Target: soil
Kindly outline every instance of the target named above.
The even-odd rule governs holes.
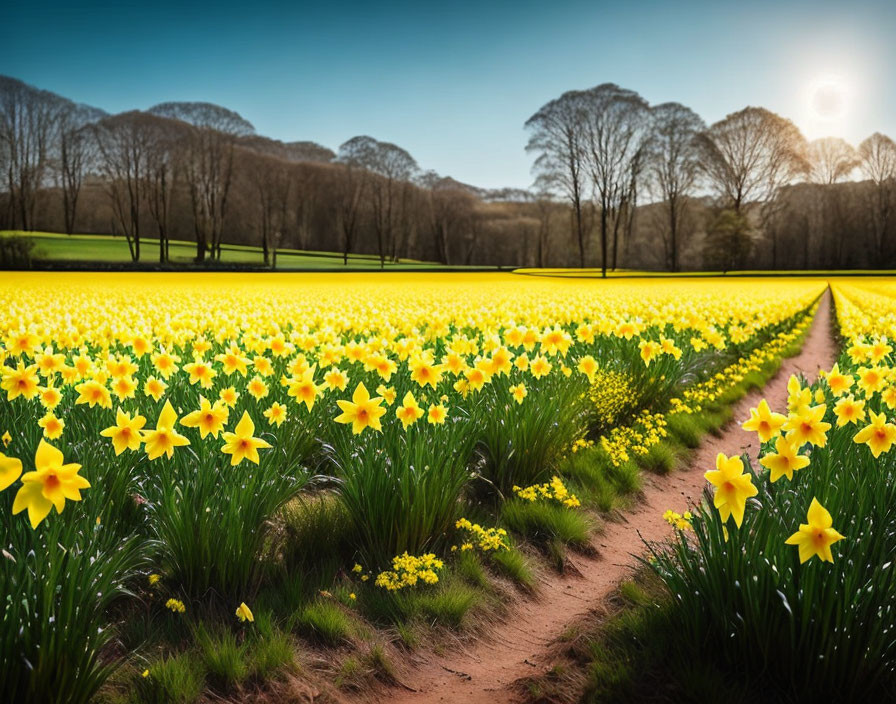
[[[429,702],[449,702],[453,704],[501,704],[520,701],[515,682],[544,674],[551,665],[552,644],[570,627],[574,627],[611,596],[618,584],[632,574],[636,556],[644,552],[644,541],[663,541],[673,529],[661,518],[666,508],[681,512],[699,499],[707,484],[703,473],[714,468],[716,455],[720,452],[730,455],[755,451],[756,436],[743,430],[739,424],[749,416],[749,410],[765,397],[774,411],[784,409],[787,396],[786,384],[791,374],[801,374],[813,381],[820,369],[830,369],[837,356],[832,334],[830,292],[825,292],[800,355],[784,361],[780,370],[761,391],[753,391],[734,405],[733,419],[717,437],[709,434],[691,456],[687,466],[666,476],[644,475],[643,497],[632,509],[610,517],[603,531],[593,538],[594,556],[572,555],[572,568],[562,575],[552,574],[543,578],[533,597],[522,599],[512,607],[507,619],[479,638],[443,654],[424,650],[412,653],[400,669],[400,685],[374,695],[379,700],[397,704],[419,704]]]

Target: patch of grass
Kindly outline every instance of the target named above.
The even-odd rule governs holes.
[[[459,580],[453,580],[443,585],[439,590],[428,592],[422,592],[413,595],[413,610],[429,622],[454,629],[459,629],[463,626],[470,611],[482,599],[481,592],[474,589]]]
[[[536,580],[528,559],[521,551],[514,547],[496,552],[491,555],[491,560],[498,572],[502,574],[526,589],[532,589]]]
[[[373,670],[377,677],[386,681],[395,681],[395,669],[385,649],[381,643],[374,643],[370,648],[365,658],[366,664]]]
[[[350,640],[354,632],[352,621],[339,605],[330,600],[319,599],[307,605],[296,613],[293,618],[293,624],[305,637],[328,646],[335,646]]]
[[[637,491],[640,486],[639,467],[633,462],[627,462],[618,467],[614,466],[606,452],[597,446],[580,450],[567,457],[560,469],[561,476],[570,481],[570,488],[586,505],[593,506],[605,513],[617,507],[624,497]]]
[[[348,686],[358,686],[359,682],[364,676],[365,669],[360,659],[354,655],[350,655],[343,660],[340,665],[335,680],[336,686],[341,688]]]
[[[139,677],[135,680],[134,691],[139,701],[145,704],[191,704],[199,700],[205,686],[205,674],[202,664],[194,653],[181,653],[148,664],[149,674],[145,677]]]
[[[504,502],[501,511],[501,520],[506,527],[520,535],[538,542],[556,541],[564,545],[583,547],[587,546],[589,541],[589,523],[587,517],[580,511],[568,508],[558,503],[540,500],[532,502],[517,498]]]
[[[695,449],[700,445],[701,437],[706,431],[705,425],[700,420],[689,414],[685,413],[677,413],[668,417],[667,428],[673,437],[685,447],[691,449]]]
[[[455,568],[459,576],[472,586],[486,590],[491,588],[489,580],[480,558],[476,552],[470,550],[461,552],[458,556],[455,564]]]
[[[197,630],[195,638],[203,664],[208,674],[210,684],[220,690],[226,691],[242,683],[249,676],[249,669],[246,659],[246,644],[238,642],[236,637],[229,629],[214,633],[204,625]]]
[[[291,670],[294,665],[294,646],[288,635],[277,630],[272,635],[258,638],[251,648],[251,654],[250,669],[252,677],[262,681],[269,679],[281,671]]]
[[[638,457],[638,461],[645,470],[662,475],[670,473],[676,466],[679,460],[679,456],[675,449],[670,443],[664,442],[660,442],[651,446],[646,454]]]

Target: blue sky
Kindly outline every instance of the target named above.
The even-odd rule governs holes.
[[[422,166],[480,186],[527,186],[532,182],[523,123],[541,104],[565,91],[611,81],[641,93],[651,103],[675,100],[690,106],[710,122],[747,105],[762,105],[793,119],[810,138],[837,135],[856,143],[875,130],[896,136],[896,2],[759,1],[595,2],[503,2],[403,3],[387,2],[279,3],[258,1],[253,3],[94,3],[14,2],[0,25],[0,72],[114,113],[170,100],[206,100],[235,109],[254,124],[259,133],[285,140],[312,140],[333,148],[354,135],[367,134],[408,148]],[[844,107],[836,116],[820,117],[811,107],[813,90],[828,82],[836,86]]]

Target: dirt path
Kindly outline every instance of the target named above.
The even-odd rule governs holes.
[[[604,531],[592,541],[599,554],[595,559],[578,556],[572,558],[577,575],[549,575],[540,583],[537,596],[517,604],[509,618],[489,633],[487,638],[467,644],[466,649],[443,654],[424,652],[413,654],[401,679],[407,689],[392,689],[381,698],[391,704],[420,704],[426,702],[446,702],[461,704],[501,704],[516,701],[512,686],[515,681],[543,673],[550,663],[547,657],[549,647],[566,628],[580,620],[600,604],[631,571],[634,555],[643,552],[642,539],[659,542],[670,534],[671,529],[661,516],[669,508],[680,511],[698,499],[705,485],[704,472],[714,467],[717,453],[738,454],[753,447],[756,435],[742,430],[739,424],[762,397],[766,398],[774,410],[782,410],[787,398],[786,383],[791,374],[801,372],[812,381],[820,368],[831,368],[836,352],[831,336],[830,292],[825,292],[801,354],[784,362],[779,372],[762,391],[751,392],[734,406],[734,421],[726,427],[721,438],[708,436],[696,451],[688,468],[664,477],[645,475],[643,501],[615,521],[607,523]]]

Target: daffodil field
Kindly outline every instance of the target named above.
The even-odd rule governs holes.
[[[717,465],[706,473],[713,499],[685,514],[670,511],[666,518],[678,529],[673,547],[655,546],[646,561],[673,594],[672,627],[683,646],[683,657],[738,664],[737,670],[759,687],[774,685],[791,701],[862,701],[893,697],[896,660],[896,576],[892,562],[896,551],[896,442],[896,385],[893,335],[896,328],[896,287],[892,282],[847,280],[831,282],[841,343],[840,359],[811,385],[796,376],[789,378],[787,408],[773,408],[763,399],[742,426],[756,436],[759,457],[718,455]]]
[[[819,279],[578,280],[501,274],[216,275],[6,273],[0,283],[0,495],[2,614],[0,678],[10,702],[87,702],[114,690],[128,701],[156,701],[195,700],[208,688],[226,697],[246,682],[269,678],[300,638],[319,646],[339,642],[337,623],[399,624],[422,613],[439,622],[441,589],[454,589],[473,572],[522,581],[525,546],[554,543],[623,493],[636,491],[638,469],[666,470],[668,446],[695,447],[703,433],[726,422],[726,406],[773,375],[783,358],[798,351],[827,282]],[[831,285],[844,347],[837,366],[812,385],[793,379],[787,409],[760,404],[746,427],[757,432],[762,449],[757,459],[722,456],[706,477],[715,499],[696,507],[671,506],[667,517],[677,528],[673,545],[654,546],[647,561],[676,596],[682,638],[801,687],[850,692],[858,679],[871,686],[892,675],[896,644],[892,606],[896,592],[891,560],[896,548],[896,443],[893,334],[896,323],[896,284],[846,279]]]

